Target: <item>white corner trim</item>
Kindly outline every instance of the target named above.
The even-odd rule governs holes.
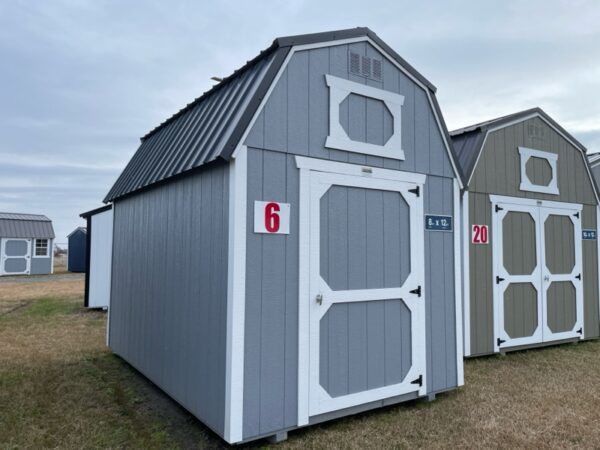
[[[225,423],[224,438],[229,443],[240,442],[243,438],[243,404],[244,382],[244,348],[245,314],[246,245],[247,185],[247,150],[246,146],[241,146],[235,151],[236,157],[230,162],[229,183],[229,233],[228,266],[227,317],[226,348]]]
[[[519,189],[522,191],[527,191],[557,195],[559,195],[559,191],[557,183],[558,174],[557,171],[557,167],[558,155],[554,153],[523,147],[517,147],[520,155],[520,166],[521,180]],[[547,186],[532,183],[527,174],[526,167],[529,160],[531,157],[545,160],[550,164],[552,175],[550,182]]]
[[[51,272],[49,273],[53,274],[54,272],[54,239],[51,239],[49,245],[51,249],[50,251],[51,263]]]
[[[457,382],[458,386],[464,386],[464,369],[463,346],[463,335],[462,304],[463,300],[462,293],[462,285],[463,279],[462,274],[461,241],[461,228],[458,224],[460,223],[460,189],[458,181],[455,179],[453,183],[454,190],[453,194],[454,210],[454,218],[455,222],[453,230],[454,236],[454,259],[455,277],[454,281],[455,287],[455,310],[456,332]]]
[[[400,171],[396,170],[376,168],[369,166],[338,162],[316,158],[312,158],[300,156],[295,156],[296,166],[300,169],[306,169],[319,172],[326,172],[340,174],[361,176],[369,178],[374,178],[385,179],[395,181],[402,181],[420,184],[424,184],[426,180],[426,175],[418,173]]]
[[[463,274],[463,318],[464,356],[471,356],[471,336],[470,313],[470,230],[469,207],[469,191],[464,191],[462,198],[462,246],[463,264],[462,268]]]
[[[329,133],[324,147],[396,159],[404,160],[405,156],[401,146],[401,126],[402,108],[405,97],[399,94],[354,82],[331,75],[325,74],[326,83],[329,88]],[[382,101],[392,115],[393,123],[393,134],[384,145],[378,145],[352,140],[345,131],[340,121],[340,105],[351,93]]]

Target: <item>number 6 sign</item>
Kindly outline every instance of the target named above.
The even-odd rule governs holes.
[[[255,201],[254,208],[254,233],[281,234],[289,234],[289,228],[290,204],[286,203],[273,202]]]

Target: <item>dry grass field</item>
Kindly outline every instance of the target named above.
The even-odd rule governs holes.
[[[57,280],[34,283],[0,285],[0,448],[213,448],[223,446],[219,439],[104,346],[106,313],[83,310],[82,305],[83,280]],[[600,342],[596,341],[468,361],[465,368],[467,387],[440,396],[432,403],[413,402],[383,409],[293,432],[279,448],[402,448],[407,447],[446,448],[557,448],[600,448]],[[253,445],[265,446],[264,441]]]

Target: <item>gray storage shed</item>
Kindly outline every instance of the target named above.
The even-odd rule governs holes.
[[[597,184],[600,182],[600,153],[596,153],[588,155],[588,162],[594,178]]]
[[[55,236],[51,221],[46,216],[32,214],[10,213],[0,213],[0,276],[9,275],[48,274],[53,273],[53,240]]]
[[[114,204],[114,238],[109,330],[109,346],[231,444],[265,437],[284,438],[288,430],[378,407],[447,391],[463,384],[461,296],[458,218],[461,181],[433,86],[368,28],[280,38],[233,74],[142,138],[142,144],[104,200]]]
[[[582,339],[596,338],[600,335],[598,253],[597,227],[598,221],[598,192],[587,162],[585,147],[540,109],[535,108],[451,132],[455,149],[465,175],[467,190],[463,195],[464,265],[464,294],[465,356],[473,356]]]
[[[87,229],[84,227],[78,227],[67,236],[68,242],[68,258],[67,267],[69,272],[86,272],[87,262]]]

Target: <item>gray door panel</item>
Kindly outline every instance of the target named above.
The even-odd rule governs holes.
[[[5,246],[5,255],[9,257],[17,257],[22,256],[24,257],[28,255],[28,243],[23,240],[7,240]]]
[[[537,308],[538,296],[535,287],[530,283],[511,283],[506,290],[504,294],[504,311],[505,329],[508,335],[513,339],[532,336],[538,325],[538,306]]]
[[[553,333],[567,332],[574,328],[577,318],[576,291],[571,281],[564,281],[562,282],[552,282],[547,292],[547,318],[548,326]]]

